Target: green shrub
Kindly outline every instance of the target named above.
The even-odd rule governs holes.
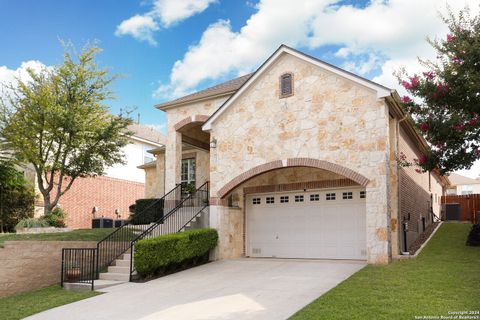
[[[23,172],[17,170],[15,164],[10,161],[2,161],[0,158],[0,232],[9,232],[13,231],[15,227],[22,219],[31,218],[34,214],[34,204],[35,196],[34,189],[25,178]]]
[[[33,228],[48,227],[49,225],[44,219],[32,218],[25,218],[27,219],[23,219],[15,226],[15,230],[26,228]]]
[[[135,205],[130,205],[130,209],[132,206],[135,213],[131,216],[131,224],[148,224],[160,220],[163,216],[163,199],[137,199]]]
[[[49,213],[43,216],[41,219],[42,219],[49,224],[47,225],[54,227],[61,228],[65,227],[65,222],[66,214],[61,208],[57,207],[54,209]]]
[[[214,249],[218,241],[218,232],[214,229],[195,229],[179,233],[164,235],[159,237],[141,240],[135,244],[134,261],[135,267],[138,273],[143,277],[150,277],[161,273],[169,269],[176,268],[186,263],[193,262],[206,256],[212,248]]]

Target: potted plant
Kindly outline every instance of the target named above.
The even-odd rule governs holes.
[[[72,263],[70,264],[66,264],[65,267],[65,271],[66,281],[69,282],[76,282],[80,280],[81,276],[81,269],[78,263]]]

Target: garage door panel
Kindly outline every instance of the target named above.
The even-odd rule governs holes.
[[[247,254],[254,257],[305,258],[350,259],[365,259],[366,228],[365,199],[359,199],[360,189],[353,189],[349,190],[329,190],[323,191],[270,194],[247,196]],[[351,192],[350,197],[353,199],[343,199],[345,192]],[[260,204],[253,204],[252,198],[260,198]],[[267,197],[274,198],[274,203],[267,204]],[[332,199],[332,194],[336,194],[334,200],[327,200],[328,193]],[[281,196],[284,202],[288,196],[288,202],[280,203]]]

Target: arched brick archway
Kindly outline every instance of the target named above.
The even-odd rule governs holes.
[[[207,121],[209,117],[208,115],[194,115],[185,118],[178,122],[174,125],[175,130],[177,131],[192,123],[203,123]]]
[[[266,163],[252,168],[244,172],[231,180],[218,191],[218,197],[223,198],[236,187],[246,181],[254,177],[263,173],[277,169],[292,167],[309,167],[327,170],[343,176],[365,187],[369,183],[369,179],[362,175],[348,168],[327,161],[309,158],[290,158],[286,160],[278,160]]]

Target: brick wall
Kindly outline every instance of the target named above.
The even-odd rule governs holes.
[[[423,232],[422,227],[422,218],[425,218],[425,224],[426,228],[431,222],[430,206],[433,206],[434,211],[438,212],[440,207],[439,203],[431,202],[431,195],[439,189],[441,190],[441,185],[434,175],[429,173],[420,173],[416,171],[417,166],[403,167],[399,168],[399,181],[400,189],[399,200],[400,204],[399,227],[401,242],[400,246],[404,251],[403,227],[401,223],[408,220],[407,247]],[[403,153],[409,162],[414,162],[414,159],[419,159],[422,155],[415,144],[414,144],[402,128],[399,133],[399,152]]]
[[[67,214],[67,218],[66,222],[67,226],[75,229],[82,228],[91,228],[92,211],[93,207],[98,207],[96,217],[105,217],[116,218],[115,213],[115,209],[119,209],[122,220],[129,216],[128,207],[138,199],[145,197],[145,185],[141,183],[107,177],[95,177],[93,178],[78,178],[74,183],[71,189],[60,199],[59,203],[61,207]]]
[[[96,242],[90,241],[6,241],[4,247],[0,249],[0,297],[4,297],[45,287],[61,282],[61,262],[62,248],[92,248],[96,246]]]

